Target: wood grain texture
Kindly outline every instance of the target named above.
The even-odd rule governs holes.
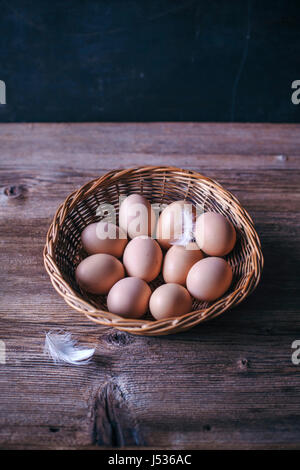
[[[300,209],[300,131],[298,125],[164,124],[0,124],[0,239],[2,268],[0,272],[0,339],[6,342],[6,365],[0,363],[0,447],[5,448],[95,448],[111,447],[208,448],[300,448],[300,367],[291,363],[291,343],[300,337],[299,305]],[[145,164],[172,165],[193,169],[217,180],[236,195],[253,218],[262,242],[265,264],[262,280],[254,294],[237,308],[186,333],[159,338],[137,337],[92,324],[65,304],[54,290],[43,267],[42,250],[48,226],[57,207],[71,191],[108,170]],[[97,346],[95,358],[88,366],[53,365],[43,354],[44,333],[50,329],[66,327],[80,342]]]

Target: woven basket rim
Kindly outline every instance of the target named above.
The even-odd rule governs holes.
[[[259,238],[254,228],[254,224],[251,217],[239,202],[237,198],[216,181],[195,171],[166,166],[140,166],[121,170],[112,170],[105,174],[88,182],[67,196],[64,202],[60,204],[54,216],[47,233],[43,254],[45,268],[55,289],[73,309],[85,314],[87,318],[99,324],[113,327],[136,334],[145,334],[154,335],[167,334],[190,328],[201,322],[212,318],[237,305],[255,289],[260,279],[264,261]],[[93,193],[100,186],[105,187],[122,178],[133,173],[137,175],[147,173],[145,172],[158,173],[164,172],[186,176],[196,180],[204,180],[211,188],[220,190],[223,197],[235,210],[239,211],[247,227],[252,243],[252,257],[256,268],[249,272],[245,285],[240,287],[216,300],[206,308],[193,311],[180,316],[158,320],[134,319],[124,318],[110,312],[97,308],[80,297],[64,278],[54,259],[55,244],[58,238],[59,229],[63,224],[66,217],[76,204]],[[221,304],[225,304],[223,308],[214,315],[214,311]]]

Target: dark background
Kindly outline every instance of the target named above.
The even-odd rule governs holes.
[[[7,83],[7,105],[0,105],[0,122],[37,121],[219,121],[300,122],[300,106],[291,103],[291,82],[300,78],[300,1],[276,0],[255,1],[169,0],[129,0],[17,1],[0,1],[0,79]]]

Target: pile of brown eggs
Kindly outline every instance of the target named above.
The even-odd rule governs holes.
[[[155,212],[146,198],[138,194],[132,194],[121,203],[119,214],[119,226],[105,221],[90,224],[83,231],[81,237],[83,247],[88,255],[76,268],[76,279],[80,287],[89,293],[107,295],[107,306],[109,311],[123,317],[132,318],[141,318],[149,308],[152,315],[156,320],[184,315],[192,310],[193,297],[201,301],[211,302],[222,296],[230,287],[232,280],[232,269],[223,257],[233,249],[236,241],[236,232],[231,222],[219,213],[207,212],[201,213],[197,218],[195,207],[184,201],[176,201],[164,208],[156,222]],[[152,292],[148,284],[158,277],[161,272],[165,283]]]

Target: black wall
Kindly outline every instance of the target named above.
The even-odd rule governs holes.
[[[215,0],[89,0],[15,1],[0,1],[0,79],[5,81],[7,90],[7,105],[0,105],[0,122],[27,121],[235,121],[300,122],[300,106],[291,103],[291,82],[300,78],[300,0],[294,0]]]

